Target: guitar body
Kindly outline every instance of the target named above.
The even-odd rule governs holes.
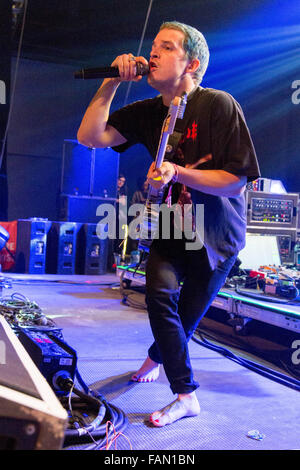
[[[160,206],[163,201],[164,188],[158,191],[154,188],[150,187],[147,199],[145,203],[142,223],[140,231],[140,237],[139,242],[138,249],[148,252],[150,248],[151,244],[154,239],[158,238],[159,234],[159,220]]]
[[[165,186],[158,190],[150,186],[148,192],[147,199],[144,207],[143,218],[140,230],[140,235],[138,249],[144,251],[148,252],[153,240],[159,238],[159,223],[160,205],[162,204],[166,186]],[[175,97],[169,108],[167,116],[163,124],[159,144],[155,161],[155,167],[159,168],[163,162],[168,143],[169,136],[173,133],[177,118],[182,119],[184,114],[187,96],[184,92],[181,97]]]

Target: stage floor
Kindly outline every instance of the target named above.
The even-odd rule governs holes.
[[[119,436],[117,443],[118,450],[141,450],[279,450],[300,449],[299,392],[261,376],[194,342],[190,341],[190,352],[196,380],[201,384],[197,392],[202,412],[196,417],[183,419],[163,428],[153,428],[146,421],[151,412],[164,406],[174,399],[163,370],[156,382],[144,384],[130,382],[131,375],[140,366],[147,354],[147,350],[153,339],[146,312],[143,306],[143,295],[135,292],[130,298],[130,306],[123,303],[117,275],[90,276],[28,275],[4,273],[4,277],[12,281],[12,289],[2,289],[2,297],[18,293],[37,303],[45,315],[53,320],[63,331],[64,340],[78,353],[78,369],[85,382],[93,389],[97,389],[107,400],[125,413],[129,421],[124,433],[126,437]],[[265,436],[259,441],[246,437],[250,430],[257,430]]]

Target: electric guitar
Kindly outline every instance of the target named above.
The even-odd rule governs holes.
[[[159,228],[159,207],[162,202],[166,185],[159,189],[153,188],[150,184],[148,192],[147,199],[145,203],[140,232],[138,249],[148,252],[153,239],[158,238]],[[187,94],[184,92],[181,97],[175,96],[169,107],[167,115],[163,123],[155,161],[155,168],[158,168],[162,165],[166,152],[170,152],[174,149],[168,143],[169,137],[173,134],[177,119],[182,119],[184,114],[187,100]]]

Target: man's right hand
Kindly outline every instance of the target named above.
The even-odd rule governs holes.
[[[137,82],[142,79],[142,75],[136,75],[136,62],[140,62],[147,66],[149,62],[145,58],[141,56],[137,57],[133,56],[130,52],[129,54],[124,54],[119,56],[112,62],[111,66],[118,67],[119,71],[120,77],[114,78],[114,80],[119,82],[128,81],[133,81]]]
[[[136,62],[140,62],[146,66],[148,65],[148,61],[143,57],[134,57],[133,54],[124,54],[117,57],[111,64],[114,68],[118,66],[120,77],[108,78],[104,79],[101,85],[87,109],[81,123],[77,134],[77,138],[80,143],[88,147],[102,148],[118,146],[126,142],[126,138],[122,135],[113,127],[107,124],[111,103],[115,95],[117,89],[122,82],[129,81],[133,81],[137,82],[142,79],[142,75],[136,76]]]

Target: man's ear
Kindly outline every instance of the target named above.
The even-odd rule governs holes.
[[[200,63],[199,59],[195,58],[196,59],[192,59],[190,63],[187,65],[186,72],[193,73],[199,68],[200,64]]]

